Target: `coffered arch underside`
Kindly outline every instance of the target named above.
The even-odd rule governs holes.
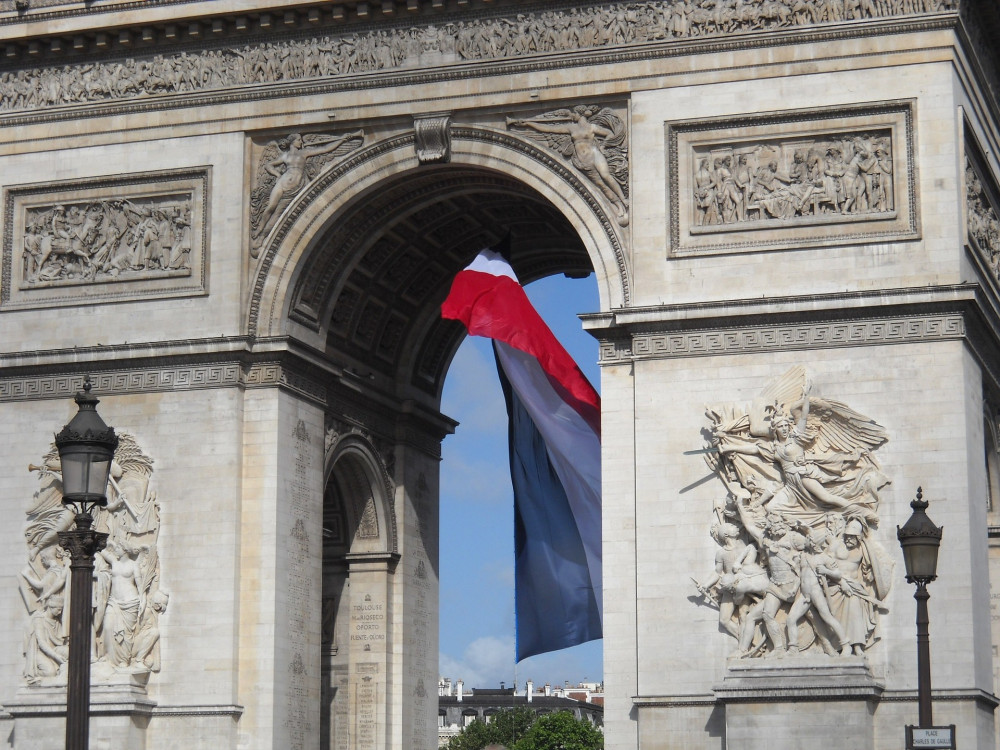
[[[500,240],[508,228],[512,234],[512,263],[524,283],[558,272],[574,276],[596,272],[602,310],[628,305],[630,284],[625,235],[583,178],[557,155],[501,131],[475,126],[451,127],[451,148],[448,163],[420,164],[413,130],[374,142],[320,175],[288,208],[262,248],[248,313],[248,333],[257,336],[303,335],[319,348],[337,352],[347,365],[361,363],[393,377],[407,377],[424,391],[436,393],[462,331],[453,321],[441,321],[437,310],[453,277],[477,251]]]

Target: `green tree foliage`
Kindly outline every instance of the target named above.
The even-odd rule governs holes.
[[[446,750],[481,750],[491,744],[500,744],[512,750],[517,739],[523,736],[531,726],[536,717],[533,712],[525,708],[502,709],[492,716],[488,723],[478,719],[462,729],[459,734],[449,740]]]
[[[502,709],[487,723],[477,719],[448,741],[447,750],[480,750],[492,744],[502,745],[510,750],[603,750],[604,744],[603,734],[586,719],[577,719],[571,712],[565,711],[539,716],[526,708]]]
[[[604,735],[586,719],[577,719],[571,712],[562,711],[540,716],[511,750],[604,750]]]

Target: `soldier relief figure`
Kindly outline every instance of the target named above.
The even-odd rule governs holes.
[[[763,142],[695,149],[693,184],[693,226],[698,227],[720,226],[811,218],[826,221],[892,213],[894,209],[892,145],[888,132],[835,135],[809,141],[801,139],[789,143]]]
[[[47,286],[63,283],[80,283],[166,276],[185,276],[191,274],[192,224],[192,201],[190,195],[149,198],[101,200],[26,208],[24,215],[22,288]]]
[[[150,487],[152,460],[142,452],[132,435],[119,432],[119,445],[112,465],[107,507],[94,509],[94,529],[109,534],[106,548],[95,555],[93,614],[93,656],[92,673],[94,682],[112,682],[126,677],[160,671],[160,619],[167,607],[169,596],[160,586],[160,568],[157,546],[160,524],[160,507],[155,490]],[[29,685],[65,684],[69,631],[69,554],[58,545],[58,532],[72,528],[75,513],[62,504],[62,484],[58,454],[53,446],[40,465],[28,466],[39,475],[41,485],[28,511],[25,533],[28,560],[18,575],[20,594],[30,619],[25,636],[23,677]]]
[[[779,657],[807,652],[861,656],[879,639],[878,618],[890,588],[893,563],[876,538],[881,488],[889,483],[873,453],[889,439],[881,426],[842,403],[814,395],[803,367],[797,366],[767,385],[746,411],[731,405],[709,408],[707,462],[726,488],[727,495],[715,503],[711,534],[718,544],[713,575],[696,586],[703,601],[719,610],[720,628],[736,640],[735,655],[742,657]]]

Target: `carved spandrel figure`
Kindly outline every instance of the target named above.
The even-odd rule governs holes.
[[[582,105],[570,110],[560,110],[532,119],[507,119],[508,129],[537,132],[545,143],[565,156],[596,186],[616,210],[618,223],[623,227],[629,223],[629,205],[626,193],[628,168],[625,126],[621,119],[608,108],[597,110]]]
[[[748,658],[783,654],[785,649],[860,655],[876,640],[878,616],[891,582],[892,563],[871,532],[878,524],[879,489],[888,483],[872,453],[888,440],[883,427],[842,403],[814,395],[802,367],[796,367],[767,384],[746,410],[727,405],[708,409],[710,446],[704,452],[706,461],[728,490],[728,501],[715,507],[715,516],[728,518],[738,527],[740,540],[754,540],[762,554],[758,563],[767,570],[768,584],[764,592],[747,591],[737,653]]]
[[[328,136],[313,134],[305,136],[295,133],[285,138],[270,142],[264,151],[258,168],[257,183],[251,198],[251,255],[257,258],[261,241],[267,236],[279,214],[279,207],[291,200],[319,170],[328,160],[321,157],[333,158],[361,147],[365,134],[359,130],[338,136]]]

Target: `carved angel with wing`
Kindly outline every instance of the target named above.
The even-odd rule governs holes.
[[[770,488],[767,509],[797,519],[810,526],[816,525],[824,514],[833,511],[862,517],[870,525],[876,525],[880,488],[889,482],[871,452],[888,441],[884,428],[840,402],[811,395],[811,384],[807,382],[804,369],[800,365],[768,385],[754,401],[746,414],[728,421],[716,421],[712,430],[713,441],[739,484],[746,488],[754,486]]]
[[[279,208],[300,192],[307,182],[315,177],[323,166],[334,158],[356,149],[362,145],[364,138],[362,129],[338,136],[294,133],[285,138],[270,142],[265,149],[259,164],[255,188],[251,196],[252,257],[256,257],[261,243],[271,229],[280,212]]]
[[[609,108],[597,108],[581,105],[571,109],[562,109],[531,119],[507,119],[508,128],[535,131],[533,137],[570,159],[573,165],[585,174],[615,208],[618,222],[622,227],[629,223],[629,201],[626,193],[628,180],[628,164],[625,126],[621,119]]]

